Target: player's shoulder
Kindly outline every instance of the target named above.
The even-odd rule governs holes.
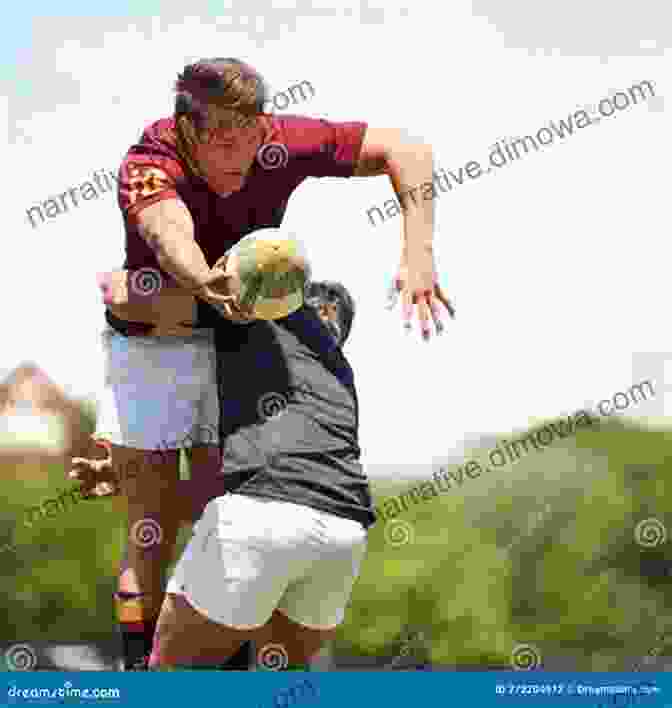
[[[347,122],[335,121],[320,117],[311,117],[299,115],[285,115],[281,116],[273,115],[271,121],[271,130],[266,142],[275,144],[279,143],[286,147],[290,155],[299,155],[315,152],[325,152],[332,146],[345,140],[353,139],[364,133],[366,129],[366,122]]]
[[[174,118],[161,118],[146,125],[142,130],[139,137],[132,145],[130,150],[138,152],[143,151],[147,152],[156,151],[169,152],[173,154],[177,154],[177,143],[176,124]]]
[[[155,167],[165,171],[167,175],[175,179],[182,177],[184,170],[177,146],[177,137],[174,118],[162,118],[145,126],[136,142],[131,145],[124,158],[122,165],[132,169],[136,166]]]
[[[335,127],[339,124],[324,118],[312,118],[308,116],[289,115],[273,116],[271,120],[271,131],[270,142],[281,142],[289,148],[301,149],[321,142],[329,138]]]

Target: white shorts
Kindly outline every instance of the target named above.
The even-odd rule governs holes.
[[[218,445],[218,400],[213,330],[203,330],[189,337],[126,337],[108,328],[102,335],[105,364],[105,385],[98,412],[96,436],[105,438],[116,445],[146,450],[167,449],[179,449],[196,443]]]
[[[360,523],[308,507],[286,502],[228,493],[209,502],[193,531],[193,535],[176,566],[166,592],[183,596],[193,607],[212,621],[241,630],[255,629],[267,623],[276,608],[296,623],[312,629],[332,629],[341,623],[366,550],[368,532]]]

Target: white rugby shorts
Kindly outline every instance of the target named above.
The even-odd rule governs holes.
[[[341,623],[366,550],[368,531],[358,522],[294,503],[230,493],[209,501],[193,530],[193,535],[176,565],[166,591],[183,597],[198,611],[212,621],[240,630],[251,630],[265,625],[276,608],[294,622],[311,629],[332,629]]]
[[[194,444],[218,444],[218,404],[214,334],[212,330],[200,330],[190,337],[126,337],[109,328],[101,334],[105,361],[105,383],[99,410],[95,436],[109,440],[114,445],[146,450],[191,448]]]

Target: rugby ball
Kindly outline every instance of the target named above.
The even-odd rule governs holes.
[[[232,288],[241,306],[250,308],[255,320],[274,320],[286,317],[301,308],[304,303],[305,286],[310,280],[310,266],[304,244],[292,234],[276,228],[265,228],[247,235],[233,247],[217,262],[216,267],[226,268],[234,274]]]

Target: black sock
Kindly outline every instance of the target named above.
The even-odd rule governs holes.
[[[243,671],[250,670],[250,666],[252,662],[251,642],[247,641],[242,644],[238,651],[234,654],[225,662],[217,667],[220,670]]]
[[[138,671],[147,670],[147,666],[152,649],[154,634],[158,618],[132,623],[119,623],[122,639],[123,648],[124,670],[129,671],[133,670]]]
[[[148,665],[153,646],[153,641],[158,619],[158,609],[155,616],[145,620],[145,610],[143,606],[142,598],[148,597],[146,593],[117,591],[114,595],[118,625],[121,635],[124,667],[125,671],[148,671]]]

